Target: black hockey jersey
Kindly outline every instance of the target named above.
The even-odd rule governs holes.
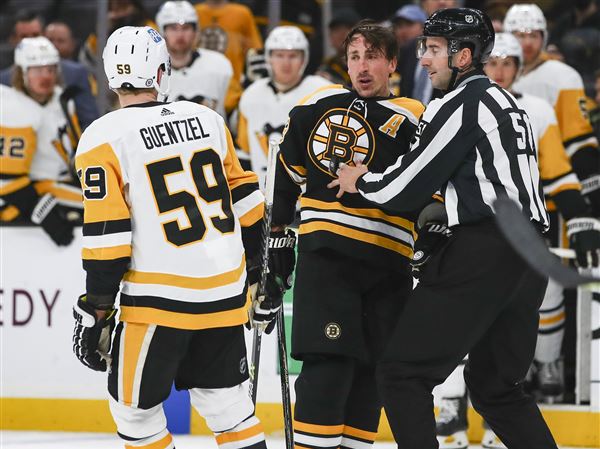
[[[409,98],[387,97],[361,98],[358,94],[339,85],[332,85],[323,88],[308,96],[291,110],[280,147],[276,179],[273,219],[273,224],[289,224],[293,221],[296,202],[301,193],[301,221],[299,231],[299,251],[313,251],[323,248],[329,248],[351,257],[365,260],[376,265],[391,267],[406,263],[411,258],[414,239],[414,214],[397,214],[367,201],[358,194],[346,194],[340,199],[336,199],[336,191],[326,187],[335,177],[336,168],[342,163],[352,165],[359,160],[375,172],[382,172],[408,150],[424,105]]]

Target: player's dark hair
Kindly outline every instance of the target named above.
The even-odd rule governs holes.
[[[38,20],[44,27],[44,20],[41,14],[37,12],[27,9],[22,9],[17,12],[14,17],[14,23],[26,22],[30,22],[36,20]]]
[[[378,50],[389,60],[396,58],[398,54],[398,45],[394,35],[390,29],[377,24],[374,20],[366,19],[359,22],[348,34],[343,44],[344,54],[347,58],[347,52],[350,45],[359,35],[363,37],[368,45],[372,48]]]

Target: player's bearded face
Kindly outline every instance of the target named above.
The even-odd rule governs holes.
[[[451,79],[452,71],[448,66],[448,46],[446,38],[436,37],[427,37],[424,41],[420,42],[418,51],[421,66],[426,70],[433,87],[437,89],[446,90]]]
[[[164,32],[169,52],[174,53],[187,53],[195,48],[197,40],[197,34],[196,27],[190,23],[184,24],[173,24],[166,26]]]
[[[291,86],[296,84],[300,79],[302,75],[302,67],[304,60],[304,52],[300,50],[272,50],[269,59],[273,75],[273,79],[275,82],[285,86]]]
[[[42,66],[30,67],[27,71],[27,88],[30,93],[38,99],[46,99],[52,95],[55,86],[57,82],[58,72],[58,67],[55,65],[51,65],[47,66]]]
[[[385,55],[380,49],[374,48],[359,34],[350,44],[347,49],[348,73],[350,77],[353,87],[361,97],[388,96],[390,93],[388,84],[389,76],[396,70],[396,59],[388,60]]]
[[[538,31],[528,32],[515,32],[514,34],[520,42],[523,52],[523,58],[526,65],[536,60],[542,50],[543,44],[543,35],[542,31]]]
[[[504,89],[509,89],[516,77],[517,71],[517,66],[513,57],[507,57],[503,58],[490,58],[484,68],[486,75]]]

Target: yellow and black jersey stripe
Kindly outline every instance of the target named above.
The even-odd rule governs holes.
[[[556,201],[561,204],[561,211],[567,218],[585,213],[585,206],[581,198],[575,198],[580,195],[581,187],[576,174],[572,170],[571,164],[562,143],[559,129],[556,124],[551,124],[540,137],[538,142],[540,177],[541,177],[543,189],[546,200],[547,209],[554,212],[557,208]],[[574,208],[574,212],[569,210]]]
[[[76,157],[76,165],[84,194],[84,215],[82,256],[84,269],[88,272],[86,289],[88,293],[101,294],[116,294],[122,277],[129,264],[131,253],[131,219],[129,209],[124,197],[124,185],[120,162],[110,144],[104,143]]]
[[[174,299],[151,296],[134,296],[122,293],[120,299],[121,320],[134,323],[154,323],[162,326],[193,330],[233,326],[243,324],[248,321],[247,306],[247,295],[245,290],[242,294],[212,302],[198,303],[179,301]]]
[[[301,199],[301,219],[299,234],[304,237],[300,241],[300,250],[308,250],[317,249],[322,246],[321,239],[331,240],[330,244],[340,248],[348,245],[348,250],[351,254],[370,253],[375,257],[380,253],[391,253],[408,258],[412,258],[415,236],[413,222],[402,217],[390,215],[377,208],[353,208],[347,207],[338,202],[326,202],[305,197]]]
[[[264,204],[263,197],[259,189],[257,175],[251,171],[246,171],[242,168],[238,159],[230,132],[225,127],[225,131],[227,142],[227,154],[223,162],[226,176],[232,199],[233,207],[239,218],[242,227],[250,227],[262,219],[264,208]]]

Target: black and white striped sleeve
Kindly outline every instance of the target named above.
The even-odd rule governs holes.
[[[398,211],[417,210],[429,203],[433,194],[442,188],[462,162],[468,151],[472,149],[480,133],[477,124],[477,101],[462,102],[460,97],[450,94],[451,98],[431,102],[418,125],[409,153],[401,157],[383,173],[366,173],[357,181],[357,189],[367,200],[383,205],[387,208]]]

